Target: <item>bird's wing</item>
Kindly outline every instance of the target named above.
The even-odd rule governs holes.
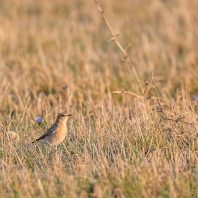
[[[38,141],[45,138],[46,137],[52,135],[54,132],[55,134],[55,132],[58,127],[57,123],[56,123],[52,125],[43,135],[36,140],[37,141]]]

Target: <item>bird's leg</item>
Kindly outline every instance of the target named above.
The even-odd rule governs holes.
[[[57,151],[57,146],[56,148],[46,140],[46,141],[53,149]]]
[[[58,151],[57,146],[54,147],[54,146],[47,141],[47,142],[56,152],[55,151],[56,156],[58,152],[60,154],[62,153]]]
[[[46,152],[48,159],[49,157],[51,161],[52,155],[52,147],[50,146],[51,147],[46,147]]]
[[[52,158],[52,150],[50,149],[54,149],[53,150],[57,151],[57,148],[56,148],[46,140],[47,143],[50,147],[48,153],[49,151],[48,156],[49,156],[51,161]]]
[[[57,150],[57,145],[56,147],[56,153],[55,151],[56,160],[60,161],[58,160],[60,160],[61,153],[62,152]]]
[[[67,157],[63,154],[61,153],[63,152],[58,151],[57,146],[55,147],[46,140],[46,141],[56,152],[57,153],[58,153],[63,156],[67,159]]]

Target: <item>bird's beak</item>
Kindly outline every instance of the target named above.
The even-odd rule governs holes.
[[[68,117],[71,117],[73,115],[71,114],[67,114]]]

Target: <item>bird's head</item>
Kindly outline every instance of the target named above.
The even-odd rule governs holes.
[[[65,113],[61,112],[63,113],[59,113],[57,117],[57,121],[63,123],[67,121],[69,117],[73,116],[70,114]]]

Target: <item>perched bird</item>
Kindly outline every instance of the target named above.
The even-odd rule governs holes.
[[[11,142],[15,142],[20,140],[20,139],[19,135],[15,132],[11,131],[6,131],[2,130],[0,133],[0,137],[3,137],[9,139]]]
[[[36,139],[37,140],[31,143],[35,143],[36,141],[46,144],[49,144],[53,146],[58,146],[65,138],[67,134],[67,127],[66,123],[68,119],[71,115],[72,114],[59,113],[54,124],[43,134],[40,138]]]

